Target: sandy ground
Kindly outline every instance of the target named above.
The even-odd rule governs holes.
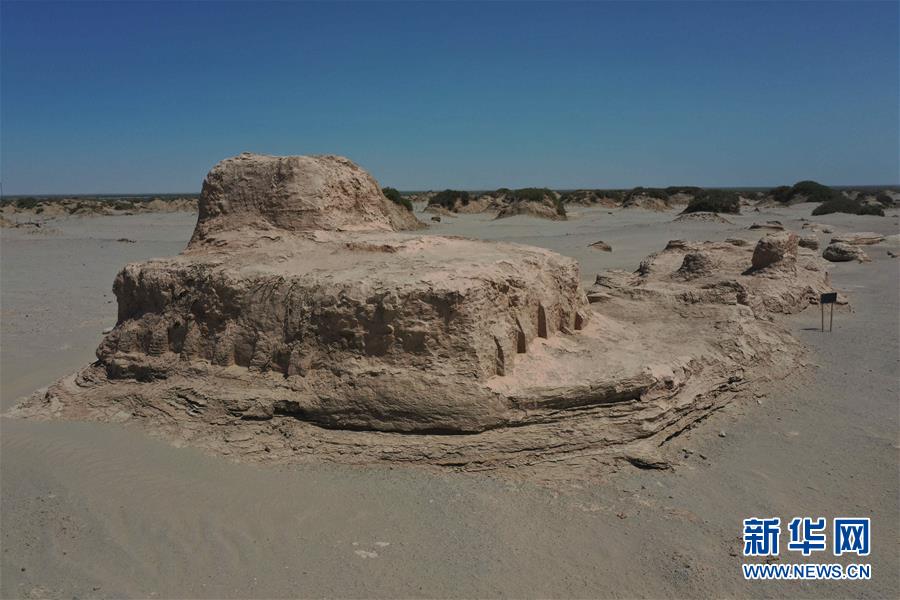
[[[138,429],[98,424],[0,419],[0,594],[4,598],[31,597],[413,597],[899,597],[900,585],[900,407],[897,374],[900,370],[900,263],[883,245],[867,247],[872,264],[840,263],[832,269],[833,283],[849,297],[854,308],[837,310],[832,334],[818,332],[819,311],[812,308],[784,322],[812,351],[818,367],[773,389],[759,390],[758,402],[726,407],[670,443],[689,451],[671,472],[627,469],[564,489],[550,489],[502,477],[431,473],[415,468],[352,468],[326,464],[286,469],[237,464],[151,439]],[[0,400],[5,411],[16,399],[90,361],[103,329],[115,323],[112,277],[125,262],[175,254],[184,247],[195,220],[185,213],[59,220],[57,236],[4,230],[0,242],[0,335]],[[635,268],[641,258],[673,239],[759,238],[746,225],[775,218],[798,230],[800,216],[834,226],[836,231],[899,232],[895,209],[887,218],[833,215],[811,219],[809,204],[734,217],[735,224],[673,223],[674,214],[632,210],[583,209],[569,222],[550,222],[521,216],[494,222],[482,214],[443,219],[432,231],[541,245],[579,259],[586,284],[602,268]],[[871,582],[775,583],[744,582],[741,573],[741,519],[751,516],[846,516],[872,517]],[[612,244],[612,254],[587,247],[597,239]],[[784,562],[804,561],[797,553],[781,554]],[[817,562],[842,561],[826,555]]]

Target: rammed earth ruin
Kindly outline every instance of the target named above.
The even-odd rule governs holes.
[[[797,312],[829,288],[821,259],[787,232],[768,237],[756,245],[675,242],[643,263],[636,273],[606,272],[586,294],[576,260],[536,247],[428,235],[412,212],[385,199],[375,179],[350,161],[336,156],[279,157],[244,154],[218,163],[204,180],[197,225],[187,248],[178,256],[127,265],[114,280],[119,322],[97,348],[97,361],[21,404],[18,415],[137,422],[169,438],[240,458],[299,461],[321,458],[348,462],[403,461],[471,468],[595,463],[619,457],[652,465],[655,448],[678,431],[740,394],[748,382],[781,377],[795,369],[803,354],[800,346],[769,317],[773,312]]]

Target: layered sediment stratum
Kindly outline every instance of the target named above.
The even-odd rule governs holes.
[[[581,287],[577,261],[540,248],[421,234],[414,215],[386,199],[372,176],[341,157],[276,157],[245,154],[216,164],[204,182],[197,225],[188,247],[177,257],[127,265],[113,283],[119,306],[118,323],[97,349],[98,361],[19,405],[18,415],[141,422],[168,437],[232,456],[288,461],[322,458],[351,462],[400,461],[478,468],[558,464],[595,466],[604,456],[654,464],[653,447],[734,396],[754,379],[780,377],[796,368],[801,347],[767,316],[801,309],[828,287],[820,258],[797,245],[797,234],[784,232],[764,239],[755,247],[722,243],[672,243],[633,273],[603,273],[587,295]]]
[[[97,349],[98,362],[84,377],[105,383],[93,391],[153,402],[155,397],[176,398],[250,418],[289,415],[330,427],[392,431],[480,431],[502,425],[512,418],[510,401],[487,387],[489,379],[509,372],[533,340],[582,330],[589,316],[576,262],[542,249],[399,232],[422,227],[412,213],[385,199],[374,179],[349,160],[338,157],[279,157],[243,155],[216,164],[204,181],[197,226],[186,250],[176,257],[125,266],[113,284],[119,307],[118,324]]]

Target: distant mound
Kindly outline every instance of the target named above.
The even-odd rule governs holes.
[[[472,198],[468,191],[463,191],[446,189],[430,196],[427,200],[429,209],[442,209],[449,212],[458,212],[461,207],[468,205]]]
[[[72,216],[77,217],[129,215],[147,213],[192,212],[197,211],[197,197],[189,195],[148,196],[106,196],[34,197],[4,198],[0,208],[5,216],[20,215],[26,218],[47,219]]]
[[[608,208],[620,207],[625,194],[622,190],[573,190],[575,191],[565,192],[560,196],[560,200],[563,205],[600,206]]]
[[[709,213],[717,213],[740,214],[740,197],[735,191],[713,189],[711,190],[700,190],[690,201],[687,207],[684,209],[683,214],[702,212]]]
[[[697,195],[703,192],[701,188],[694,186],[671,186],[666,188],[653,188],[637,187],[626,193],[622,204],[623,208],[640,208],[661,211],[686,205]]]
[[[793,186],[780,186],[771,190],[770,195],[775,202],[782,204],[793,204],[805,202],[813,202],[817,203],[844,198],[841,193],[829,187],[814,181],[808,180],[796,182]]]
[[[691,212],[689,213],[683,213],[674,219],[673,222],[687,222],[691,221],[704,222],[711,222],[727,224],[734,224],[733,222],[725,218],[714,212]]]
[[[622,204],[624,208],[640,208],[659,211],[668,209],[670,205],[670,197],[667,191],[663,189],[651,188],[637,187],[626,194]]]
[[[843,213],[857,215],[872,215],[883,216],[885,215],[883,207],[879,204],[875,203],[867,203],[857,199],[851,199],[839,194],[838,196],[824,202],[815,208],[811,214],[817,216],[835,213]]]
[[[562,201],[552,190],[545,188],[524,188],[506,192],[500,200],[504,205],[499,211],[496,218],[504,218],[517,215],[529,215],[554,220],[563,220],[567,218],[565,206]]]

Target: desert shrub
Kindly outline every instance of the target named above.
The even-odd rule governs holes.
[[[739,195],[733,191],[712,189],[714,190],[699,190],[681,214],[697,212],[706,212],[740,214],[740,204]]]
[[[558,201],[564,205],[572,202],[587,201],[592,203],[597,202],[600,198],[604,197],[604,192],[600,190],[575,190],[561,193]]]
[[[512,202],[532,202],[541,203],[548,199],[553,202],[557,214],[561,216],[566,216],[565,201],[562,196],[558,199],[555,193],[548,188],[522,188],[509,191],[506,195],[507,199]]]
[[[884,210],[880,205],[876,204],[872,204],[864,203],[860,207],[857,214],[862,215],[868,215],[885,216]]]
[[[470,196],[468,192],[455,190],[446,189],[440,192],[439,192],[429,200],[429,205],[438,205],[450,210],[454,209],[457,201],[464,205],[468,204],[470,200]]]
[[[792,190],[792,186],[779,186],[773,189],[772,189],[770,193],[773,199],[777,202],[786,204],[790,201]]]
[[[884,216],[884,212],[882,207],[874,204],[865,204],[858,200],[848,198],[842,195],[837,196],[820,204],[812,212],[812,216],[817,216],[835,213],[841,213],[863,215],[873,215]]]
[[[134,208],[134,205],[130,202],[122,201],[118,201],[114,203],[113,208],[117,210],[130,210]]]
[[[411,212],[413,208],[412,202],[407,198],[401,195],[401,194],[397,189],[390,187],[386,187],[382,189],[383,195],[396,204],[404,207]]]
[[[556,198],[554,200],[556,212],[559,216],[566,217],[567,213],[565,207],[562,197]]]
[[[888,207],[894,207],[894,201],[892,197],[884,191],[878,193],[875,197],[876,201],[883,206]]]
[[[30,210],[36,208],[38,204],[38,200],[32,197],[27,197],[15,200],[15,204],[16,208],[24,210]]]
[[[796,183],[793,187],[792,192],[794,197],[800,195],[805,196],[807,202],[823,202],[834,199],[839,193],[827,186],[825,186],[814,181],[807,180]]]
[[[669,199],[669,195],[665,189],[655,188],[646,188],[638,186],[634,188],[626,194],[626,199],[641,195],[666,201]]]
[[[674,195],[680,193],[692,195],[696,196],[697,195],[704,191],[702,188],[695,186],[669,186],[664,190],[668,196]]]
[[[507,194],[507,198],[512,201],[523,201],[542,202],[546,198],[555,199],[555,195],[549,188],[522,188],[520,189],[512,190]]]
[[[819,203],[838,199],[843,197],[843,195],[829,187],[810,180],[804,180],[797,183],[790,187],[784,186],[780,186],[772,190],[771,194],[776,201],[785,204],[802,200],[808,202],[815,202]]]
[[[576,190],[572,191],[561,192],[558,200],[564,204],[577,201],[582,201],[586,200],[590,202],[595,202],[597,199],[594,191],[588,190]]]
[[[595,194],[598,198],[609,198],[618,201],[622,201],[625,195],[625,191],[621,190],[605,190],[600,189],[596,190],[593,190]]]

